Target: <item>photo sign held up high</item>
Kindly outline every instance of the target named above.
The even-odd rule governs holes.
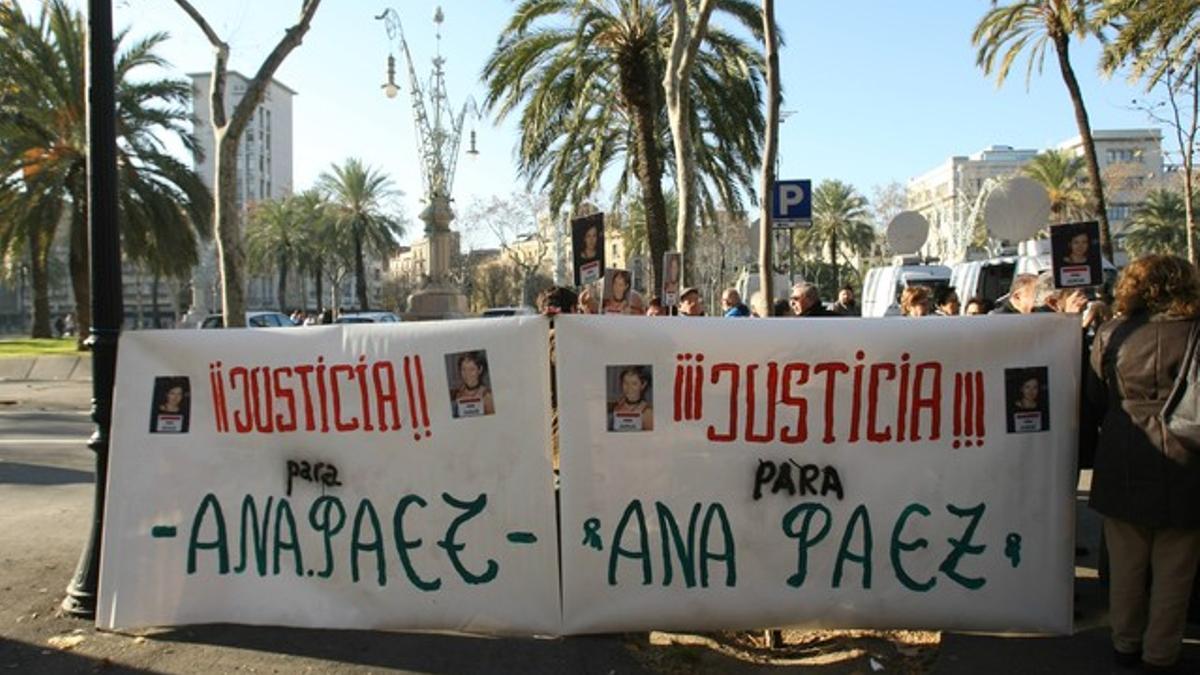
[[[1077,322],[1055,314],[1030,317],[990,317],[986,320],[728,321],[679,318],[563,317],[556,322],[560,436],[563,633],[657,630],[710,630],[780,626],[928,628],[1067,633],[1072,619],[1074,454],[1080,353]]]
[[[1051,226],[1052,268],[1056,288],[1074,288],[1100,285],[1103,281],[1099,229],[1098,221],[1068,223]]]
[[[556,521],[549,444],[548,323],[538,317],[502,321],[474,320],[408,325],[310,327],[302,330],[142,331],[124,333],[117,381],[97,623],[104,629],[227,621],[311,627],[436,629],[489,633],[548,634],[559,631]]]

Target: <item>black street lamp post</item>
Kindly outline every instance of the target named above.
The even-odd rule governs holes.
[[[95,495],[90,535],[62,605],[63,611],[79,618],[95,617],[98,583],[100,540],[102,531],[112,409],[112,398],[118,340],[123,312],[118,217],[118,185],[116,155],[112,10],[111,0],[88,0],[88,63],[88,193],[89,209],[91,306],[92,324],[87,342],[93,353],[93,385],[92,418],[96,426],[87,446],[96,454]]]

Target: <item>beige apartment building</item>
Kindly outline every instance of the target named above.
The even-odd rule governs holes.
[[[991,189],[1001,181],[1017,174],[1041,150],[1016,148],[1006,145],[995,145],[971,155],[950,157],[940,165],[907,181],[907,208],[921,213],[930,222],[930,234],[922,253],[953,263],[965,258],[983,203]],[[1132,129],[1128,130],[1095,130],[1093,135],[1102,175],[1105,179],[1109,221],[1114,233],[1118,235],[1145,193],[1146,187],[1161,179],[1164,173],[1161,130],[1157,129]],[[1084,150],[1077,135],[1053,147],[1082,155]]]

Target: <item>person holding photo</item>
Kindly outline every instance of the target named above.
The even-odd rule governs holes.
[[[467,417],[494,414],[493,398],[489,388],[482,382],[486,371],[486,363],[482,356],[475,352],[466,352],[458,357],[457,364],[461,385],[452,393],[456,417]]]
[[[609,426],[610,431],[653,431],[653,410],[651,404],[643,398],[649,383],[649,378],[642,366],[630,366],[622,369],[619,377],[621,396],[613,405],[610,415]]]
[[[645,312],[641,296],[635,291],[631,290],[631,274],[626,270],[615,270],[611,272],[611,287],[605,295],[602,313],[611,314],[641,315]]]

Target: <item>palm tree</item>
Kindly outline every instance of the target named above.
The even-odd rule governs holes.
[[[87,228],[87,166],[85,62],[86,26],[83,14],[72,10],[64,0],[49,0],[35,21],[14,3],[0,5],[0,88],[6,92],[0,107],[0,205],[0,249],[11,252],[22,246],[30,252],[35,294],[47,292],[44,280],[51,242],[61,221],[69,222],[69,267],[81,344],[90,320],[89,258]],[[141,72],[168,65],[153,52],[168,36],[156,32],[120,50],[127,33],[115,36],[118,52],[114,66],[119,185],[119,223],[127,252],[136,259],[152,254],[165,256],[179,264],[195,263],[196,233],[206,233],[211,209],[209,193],[192,170],[165,152],[163,137],[173,137],[195,151],[195,140],[188,134],[190,87],[186,82],[172,79],[145,79]],[[48,332],[48,301],[35,297],[34,332]]]
[[[292,197],[292,207],[295,217],[296,232],[294,233],[295,249],[295,262],[299,270],[313,279],[318,308],[322,308],[323,284],[326,269],[326,262],[336,254],[337,238],[334,219],[330,214],[329,205],[318,189],[310,189]],[[307,310],[307,297],[304,293],[301,299],[302,309]]]
[[[389,200],[401,194],[393,186],[389,176],[355,158],[349,158],[340,166],[335,164],[318,178],[318,186],[329,201],[335,227],[353,247],[352,254],[356,286],[356,294],[360,311],[369,309],[365,256],[369,251],[379,256],[387,256],[394,250],[404,232],[400,217],[388,213]]]
[[[798,232],[799,245],[812,251],[828,251],[828,262],[833,269],[835,286],[840,285],[840,273],[838,259],[839,251],[844,257],[859,256],[869,252],[876,236],[870,224],[870,215],[867,199],[852,186],[837,180],[825,180],[820,183],[813,193],[813,222],[810,228]]]
[[[248,266],[253,270],[272,271],[278,273],[277,292],[277,303],[280,311],[287,311],[287,280],[290,269],[297,261],[303,231],[300,227],[295,198],[288,197],[260,202],[249,212],[245,240]]]
[[[520,108],[521,139],[517,149],[519,173],[548,193],[552,213],[567,203],[578,203],[599,189],[601,176],[614,164],[620,167],[615,197],[618,201],[629,192],[630,179],[636,177],[647,216],[647,236],[656,278],[661,274],[662,255],[668,248],[669,234],[662,182],[668,164],[674,163],[662,82],[670,42],[669,1],[658,0],[522,0],[513,13],[482,73],[488,92],[484,105],[503,118]],[[697,187],[701,207],[710,214],[715,208],[714,194],[727,210],[741,210],[741,194],[754,196],[753,169],[757,164],[764,124],[761,107],[762,69],[760,54],[734,35],[714,25],[708,28],[689,82],[691,104],[690,115],[698,174],[703,183]],[[717,7],[760,40],[762,28],[757,6],[745,0],[718,0]]]
[[[1064,150],[1048,150],[1037,155],[1022,168],[1022,173],[1044,187],[1049,197],[1052,222],[1061,223],[1081,219],[1090,215],[1087,209],[1087,195],[1081,185],[1084,160]]]
[[[991,8],[977,24],[972,36],[972,43],[978,48],[976,62],[986,75],[996,74],[997,86],[1002,85],[1014,60],[1028,47],[1029,53],[1026,81],[1027,87],[1035,68],[1041,73],[1047,46],[1053,46],[1061,76],[1071,99],[1085,157],[1092,198],[1089,210],[1099,219],[1102,251],[1107,258],[1112,259],[1113,251],[1101,176],[1088,116],[1079,86],[1069,59],[1070,39],[1072,35],[1080,39],[1092,34],[1099,35],[1099,25],[1088,14],[1095,0],[1013,0],[1006,5],[994,0]]]
[[[1118,29],[1113,39],[1107,42],[1101,60],[1101,69],[1109,75],[1128,64],[1130,80],[1144,79],[1148,91],[1170,72],[1190,72],[1200,65],[1200,33],[1196,29],[1196,20],[1200,5],[1194,0],[1107,0],[1098,15],[1098,20],[1115,25]]]
[[[1134,210],[1124,232],[1124,243],[1127,250],[1135,256],[1150,254],[1169,254],[1176,255],[1186,247],[1186,216],[1183,197],[1180,193],[1166,189],[1157,189],[1150,192],[1143,203]]]

